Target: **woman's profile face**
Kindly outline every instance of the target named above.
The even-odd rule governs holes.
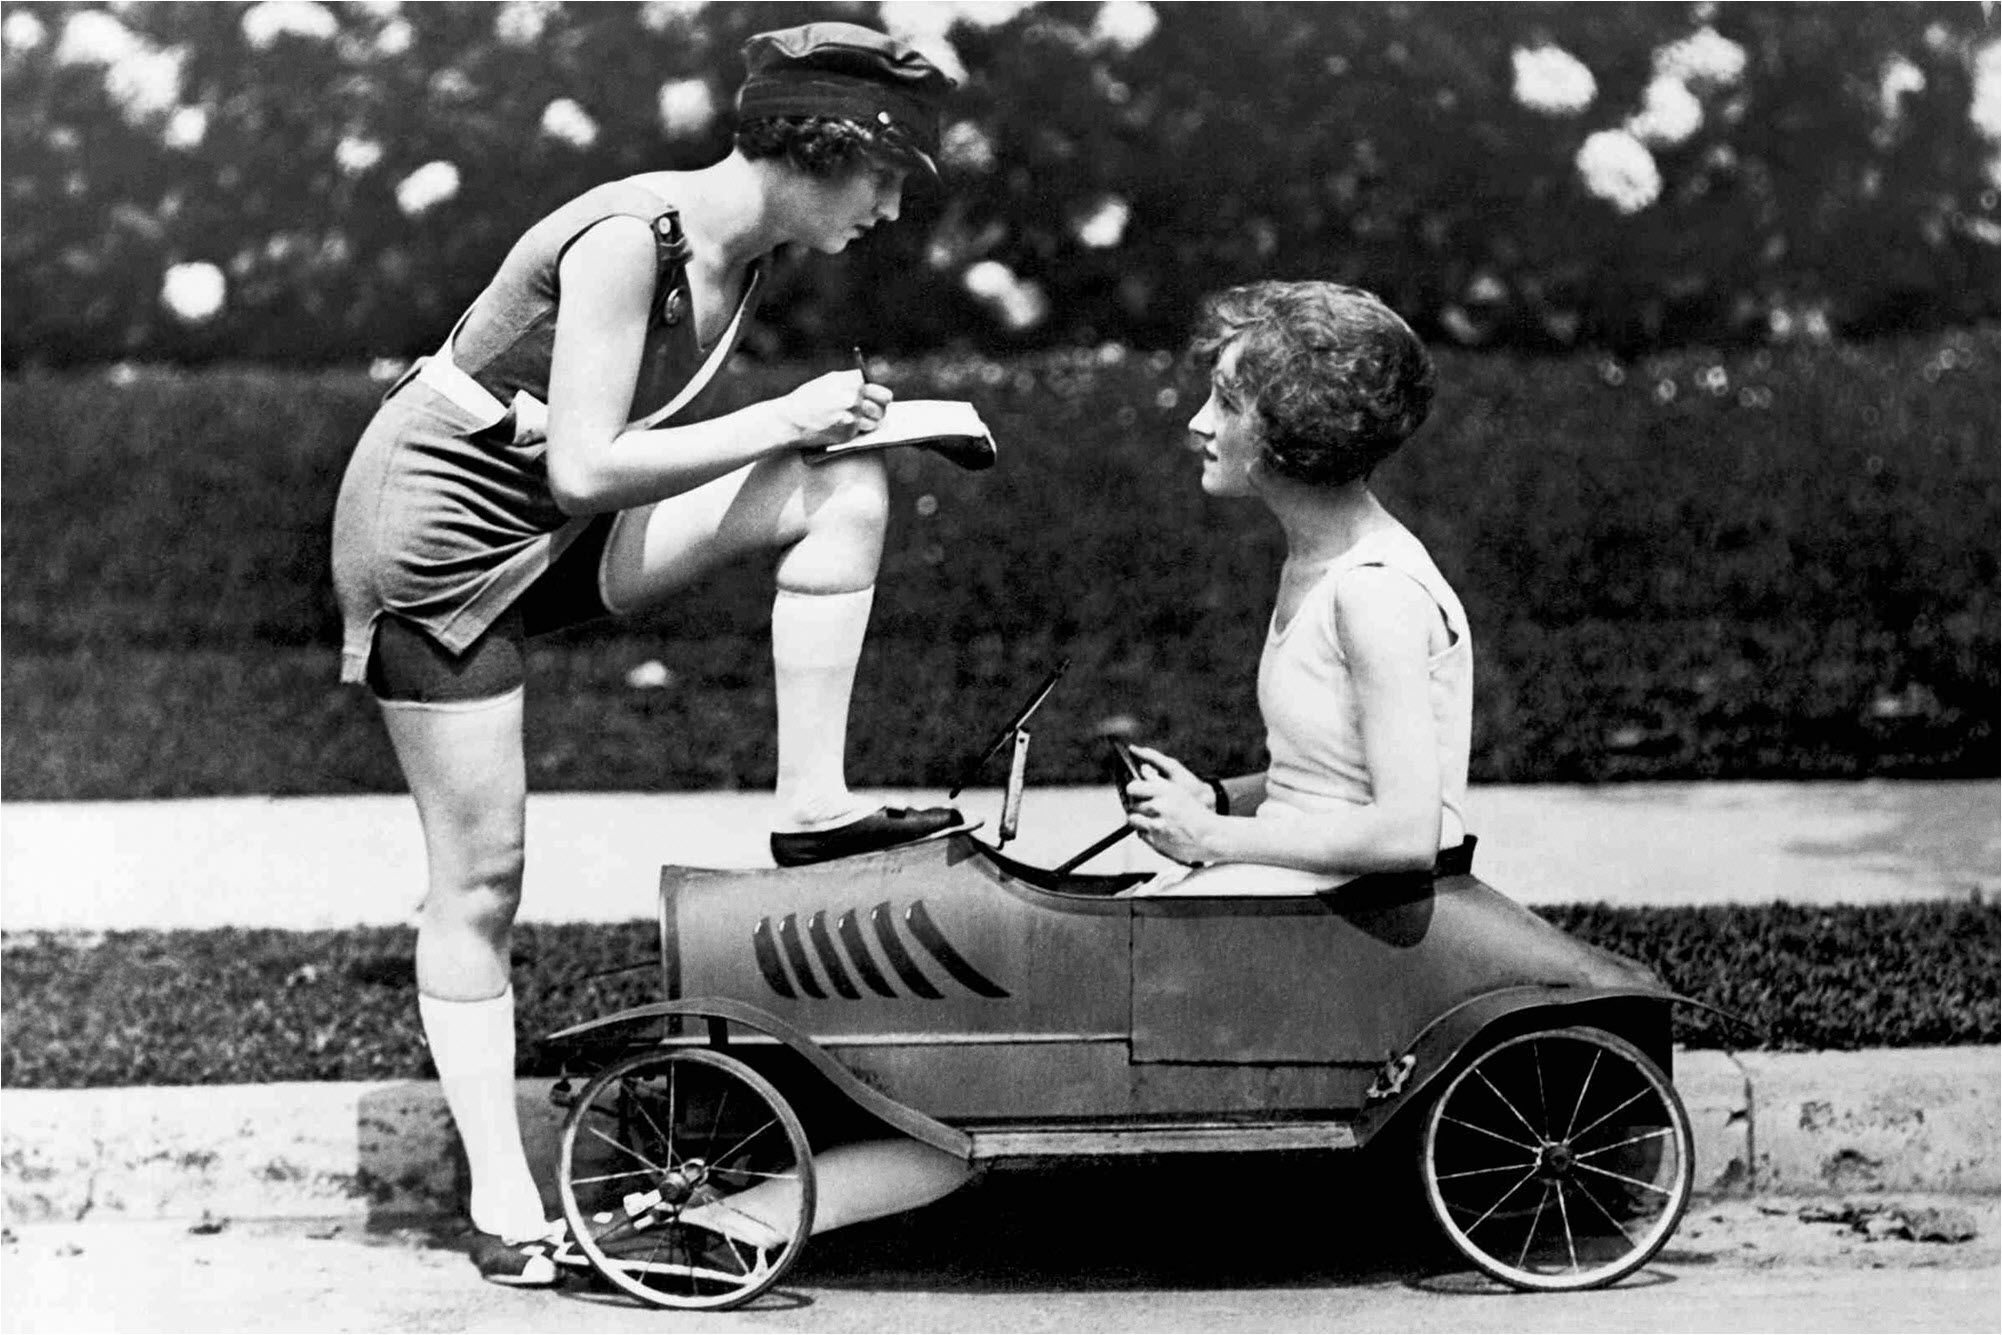
[[[1241,396],[1235,378],[1239,349],[1234,344],[1225,348],[1212,370],[1210,395],[1189,424],[1190,447],[1203,455],[1201,486],[1211,496],[1244,496],[1254,494],[1252,469],[1260,454],[1259,429],[1249,404]]]
[[[812,215],[807,224],[809,234],[801,239],[811,248],[826,254],[838,253],[879,222],[893,221],[899,216],[906,171],[884,163],[866,161],[850,172],[814,182]]]

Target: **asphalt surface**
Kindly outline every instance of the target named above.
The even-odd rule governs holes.
[[[1899,1204],[1972,1224],[1976,1235],[1957,1243],[1878,1235],[1814,1216],[1843,1213],[1841,1200],[1699,1203],[1653,1263],[1612,1289],[1567,1295],[1508,1294],[1442,1250],[1419,1247],[1371,1201],[1330,1188],[1310,1198],[1267,1180],[1163,1200],[1159,1190],[1097,1176],[1019,1185],[988,1183],[914,1215],[818,1237],[778,1288],[740,1312],[688,1313],[644,1308],[583,1278],[554,1291],[507,1290],[481,1282],[452,1239],[416,1230],[366,1232],[322,1224],[251,1225],[214,1219],[199,1233],[182,1224],[55,1225],[15,1228],[0,1253],[7,1273],[0,1322],[9,1331],[506,1331],[510,1332],[833,1331],[1994,1331],[1999,1301],[1996,1203],[1905,1197]]]

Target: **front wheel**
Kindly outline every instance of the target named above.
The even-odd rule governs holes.
[[[659,1307],[720,1310],[741,1305],[770,1289],[796,1260],[812,1228],[816,1186],[809,1145],[798,1117],[769,1081],[732,1056],[702,1047],[647,1051],[627,1057],[592,1078],[578,1097],[561,1131],[558,1187],[572,1239],[596,1270],[621,1290]],[[763,1246],[740,1240],[747,1236],[764,1238]]]
[[[1520,1290],[1561,1291],[1607,1286],[1641,1267],[1668,1241],[1687,1206],[1693,1181],[1692,1138],[1686,1113],[1668,1078],[1638,1047],[1606,1030],[1583,1026],[1538,1031],[1502,1040],[1479,1054],[1456,1074],[1427,1112],[1420,1145],[1421,1169],[1433,1215],[1455,1247],[1483,1272]]]

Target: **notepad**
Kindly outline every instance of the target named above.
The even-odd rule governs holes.
[[[932,446],[950,454],[971,446],[974,452],[991,458],[994,450],[993,435],[971,403],[964,401],[915,399],[894,401],[888,405],[883,421],[876,428],[839,444],[811,447],[802,452],[810,460],[825,459],[847,454],[903,446]]]

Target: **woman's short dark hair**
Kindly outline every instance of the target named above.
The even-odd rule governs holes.
[[[1240,348],[1229,382],[1220,386],[1247,405],[1261,427],[1263,461],[1279,476],[1305,483],[1333,486],[1364,478],[1407,439],[1426,419],[1435,391],[1431,357],[1408,325],[1370,292],[1323,281],[1267,281],[1227,289],[1206,298],[1191,351],[1199,365],[1212,373],[1228,347]]]
[[[839,177],[868,164],[881,163],[902,168],[906,166],[887,137],[864,125],[844,118],[790,116],[758,118],[741,123],[735,133],[735,144],[746,160],[784,158],[800,171],[821,179]]]

